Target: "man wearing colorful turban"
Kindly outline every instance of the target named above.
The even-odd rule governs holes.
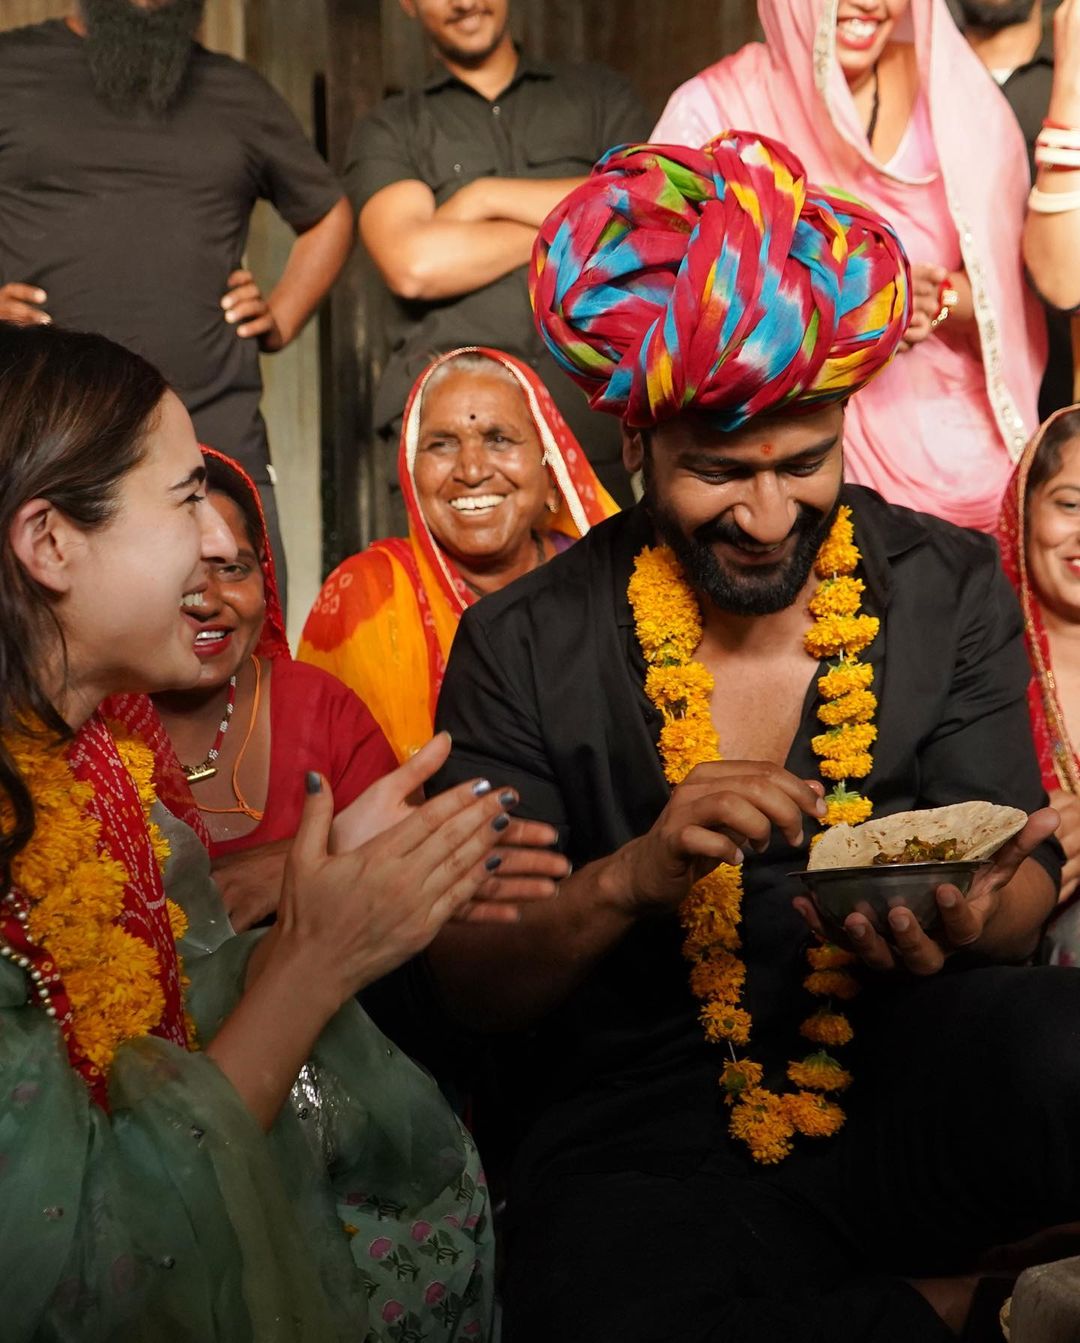
[[[989,1249],[1073,1217],[1080,1193],[1068,1136],[1080,1118],[1080,974],[1022,967],[1055,900],[1061,858],[1030,738],[1020,613],[989,538],[898,507],[842,479],[844,403],[889,361],[908,325],[908,263],[890,225],[858,202],[809,184],[798,161],[778,143],[733,130],[699,150],[642,144],[612,151],[542,226],[533,259],[536,321],[551,350],[598,407],[622,417],[627,467],[644,472],[642,503],[596,527],[572,551],[468,610],[456,634],[436,719],[454,738],[438,787],[478,775],[508,779],[524,814],[554,823],[574,867],[557,900],[524,908],[520,924],[445,932],[428,956],[445,1002],[476,1028],[514,1032],[503,1085],[527,1123],[509,1186],[505,1294],[507,1343],[748,1339],[795,1343],[944,1343],[995,1287],[978,1287],[973,1268]],[[926,930],[906,908],[859,908],[827,932],[796,877],[820,828],[974,799],[1020,808],[1030,819],[962,893],[941,884]],[[961,948],[971,960],[966,973],[938,973]],[[1061,1115],[1057,1129],[1031,1128],[1037,1114]]]
[[[692,408],[724,432],[736,429],[758,414],[804,410],[847,398],[883,368],[897,348],[910,317],[909,267],[899,240],[888,223],[851,197],[809,186],[797,160],[775,141],[729,132],[700,149],[636,144],[610,151],[586,182],[563,201],[543,224],[534,252],[531,289],[538,328],[556,360],[588,393],[592,407],[617,414],[632,428],[650,427]]]

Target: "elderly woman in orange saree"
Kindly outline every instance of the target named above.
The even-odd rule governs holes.
[[[1040,428],[1022,454],[1004,497],[998,531],[1003,565],[1018,594],[1023,614],[1026,645],[1033,672],[1028,698],[1032,729],[1044,785],[1062,820],[1058,835],[1067,856],[1061,884],[1061,902],[1069,902],[1080,884],[1080,564],[1080,405],[1056,411]],[[1053,961],[1080,965],[1080,902],[1072,902],[1050,926],[1048,938]]]
[[[327,670],[352,687],[369,708],[401,761],[429,740],[447,658],[461,615],[469,605],[549,560],[617,510],[534,370],[507,354],[487,348],[471,347],[451,352],[434,361],[416,382],[405,411],[399,457],[399,477],[409,520],[409,537],[381,539],[337,568],[326,581],[304,627],[298,657]]]

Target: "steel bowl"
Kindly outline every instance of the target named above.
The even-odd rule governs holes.
[[[952,884],[966,897],[978,871],[990,865],[990,859],[971,861],[945,861],[839,868],[823,868],[792,873],[806,888],[826,928],[836,935],[842,934],[845,919],[853,912],[862,913],[882,936],[889,937],[888,912],[895,907],[907,907],[925,930],[932,932],[941,919],[935,896],[941,884]]]

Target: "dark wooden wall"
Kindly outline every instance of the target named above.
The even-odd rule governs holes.
[[[732,51],[757,35],[756,0],[538,0],[512,0],[512,24],[516,39],[540,56],[607,63],[631,79],[657,118],[671,90],[708,63]],[[324,327],[323,486],[324,563],[328,566],[369,540],[379,529],[385,473],[370,451],[370,394],[381,365],[381,286],[365,258],[358,254],[335,293]],[[418,25],[406,18],[397,0],[325,0],[328,41],[326,73],[327,143],[331,164],[342,168],[347,140],[356,118],[374,106],[385,93],[422,80],[432,60]]]

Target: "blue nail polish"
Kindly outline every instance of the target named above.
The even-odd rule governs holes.
[[[507,828],[510,823],[510,819],[505,813],[501,813],[491,821],[492,829],[497,832],[501,832]]]
[[[307,771],[305,778],[305,784],[306,792],[310,795],[314,795],[321,792],[322,784],[321,776],[315,771]]]
[[[492,791],[492,785],[487,779],[482,779],[473,784],[472,791],[475,797],[483,797]]]
[[[513,807],[518,800],[517,794],[512,790],[505,790],[499,794],[499,803],[505,808]]]
[[[487,859],[485,863],[486,869],[490,872],[494,872],[501,865],[502,857],[497,854],[492,854]]]

